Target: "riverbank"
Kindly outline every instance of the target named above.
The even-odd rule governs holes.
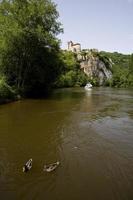
[[[0,101],[0,105],[9,103],[17,101],[22,99],[23,98],[19,95],[18,95],[13,98],[15,99],[2,99],[1,97]]]
[[[0,105],[2,104],[6,104],[14,101],[16,100],[4,99],[0,99]]]
[[[35,97],[30,98],[32,97],[23,97],[18,94],[19,95],[15,94],[13,94],[15,95],[11,97],[13,98],[4,98],[4,96],[2,97],[1,93],[0,96],[0,105],[5,104],[6,104],[17,101],[24,99],[47,99],[45,98],[51,96],[52,92],[46,95],[44,95],[40,97],[41,96]],[[131,90],[132,88],[133,87],[129,87],[123,88],[125,87],[120,87],[114,86],[116,87],[102,86],[104,87],[100,86],[96,86],[91,89],[93,90],[95,88],[100,88],[98,89],[103,88],[105,88],[106,91],[111,89],[121,89],[119,90],[123,89],[124,91],[124,89],[129,90],[127,89]],[[68,89],[81,88],[81,89],[85,87],[76,86],[74,87],[64,87],[54,88],[53,91],[54,94],[54,91],[64,89]]]

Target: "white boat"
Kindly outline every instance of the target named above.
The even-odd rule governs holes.
[[[92,84],[91,83],[87,83],[85,87],[86,90],[91,90],[92,88]]]
[[[54,171],[60,163],[59,162],[59,161],[56,162],[51,164],[45,165],[44,166],[44,171],[49,172]]]

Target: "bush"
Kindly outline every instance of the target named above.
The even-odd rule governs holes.
[[[133,81],[130,81],[131,79],[129,80],[129,72],[128,68],[122,67],[118,65],[114,65],[113,68],[113,76],[110,82],[110,86],[115,87],[124,87],[122,88],[126,87],[130,87],[132,83],[130,83]],[[129,83],[129,81],[131,82]]]
[[[59,77],[56,81],[54,85],[56,87],[67,87],[80,86],[84,86],[88,82],[88,78],[86,74],[80,69],[80,64],[78,60],[77,59],[77,55],[76,55],[72,52],[66,51],[62,51],[61,58],[63,63],[61,73]]]
[[[72,71],[68,71],[67,73],[61,75],[56,83],[56,86],[59,87],[73,87],[76,81],[76,72],[75,72],[71,70]]]
[[[76,85],[80,86],[84,86],[88,83],[86,82],[90,82],[89,78],[87,76],[83,71],[79,70],[77,74],[77,76]]]
[[[12,100],[15,99],[15,93],[13,89],[6,83],[5,78],[1,77],[3,78],[0,78],[0,101],[8,100]]]
[[[71,70],[61,75],[58,79],[55,84],[55,87],[68,87],[81,86],[85,86],[86,84],[89,80],[89,79],[86,74],[85,74],[80,70]]]

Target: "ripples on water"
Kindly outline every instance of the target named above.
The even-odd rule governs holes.
[[[43,100],[26,100],[5,105],[0,105],[0,200],[7,199],[25,199],[33,199],[37,200],[46,199],[50,200],[54,199],[59,200],[79,200],[84,199],[99,200],[128,200],[133,199],[133,118],[133,90],[123,90],[104,88],[95,88],[91,91],[87,92],[82,89],[77,88],[75,89],[68,89],[56,90],[50,98]],[[43,171],[43,164],[50,163],[55,161],[60,159],[61,165],[52,173],[48,174]],[[33,159],[33,169],[27,174],[22,173],[22,166],[31,156]]]

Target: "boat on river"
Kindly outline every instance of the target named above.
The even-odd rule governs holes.
[[[32,158],[30,159],[29,159],[25,165],[23,167],[23,172],[28,172],[32,167],[32,162],[33,162]]]
[[[60,162],[58,161],[56,162],[51,164],[45,165],[44,164],[44,169],[43,170],[47,172],[52,172],[53,171],[59,166]]]
[[[87,83],[85,87],[84,86],[85,90],[91,90],[92,88],[92,84],[91,83]]]

